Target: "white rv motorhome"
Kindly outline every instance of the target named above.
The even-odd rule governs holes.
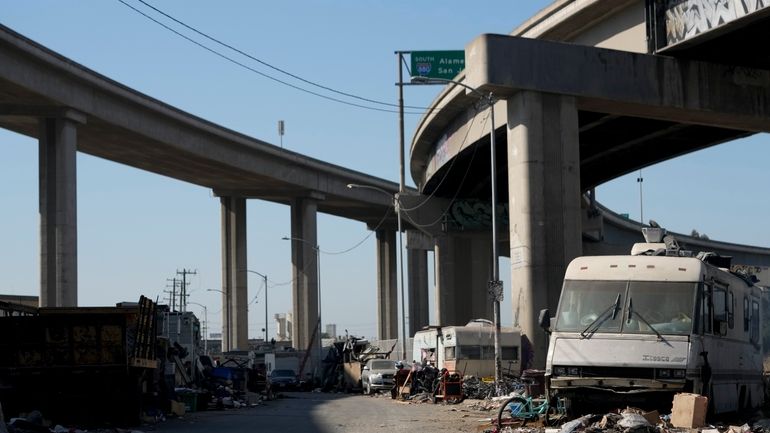
[[[440,369],[444,368],[473,376],[482,377],[494,376],[494,325],[488,320],[476,319],[463,326],[432,326],[416,333],[413,340],[413,360],[419,362],[430,362]],[[520,333],[511,329],[503,328],[500,335],[501,347],[501,365],[503,373],[518,376],[520,372],[520,348],[521,340]]]
[[[551,396],[565,398],[574,405],[590,401],[631,400],[635,397],[648,401],[656,396],[670,398],[675,392],[693,392],[708,396],[710,408],[714,414],[761,406],[763,399],[760,297],[760,289],[747,279],[731,273],[724,257],[702,253],[696,258],[678,248],[674,240],[667,238],[665,243],[658,243],[664,232],[653,235],[652,243],[636,244],[630,256],[578,257],[568,265],[557,313],[551,320],[551,333],[547,358],[546,375]]]

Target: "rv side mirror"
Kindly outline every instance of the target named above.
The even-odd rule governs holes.
[[[540,327],[544,329],[546,332],[550,332],[550,327],[551,323],[550,312],[548,309],[542,309],[540,312],[538,320]]]

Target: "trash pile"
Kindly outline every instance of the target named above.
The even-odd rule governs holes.
[[[144,433],[138,430],[114,429],[81,430],[79,429],[66,427],[61,425],[51,425],[50,421],[46,420],[41,412],[36,410],[24,415],[20,417],[11,418],[6,425],[1,406],[0,408],[0,433],[85,433],[89,432],[96,433]]]
[[[494,428],[485,430],[486,433],[538,433],[542,432],[549,433],[691,433],[695,432],[704,433],[765,433],[770,431],[770,420],[766,419],[760,420],[753,424],[753,428],[747,423],[740,426],[717,426],[705,425],[698,428],[676,427],[671,423],[671,414],[660,416],[657,411],[647,412],[633,408],[627,408],[617,413],[610,413],[603,415],[588,414],[565,423],[558,427],[512,427],[508,426],[498,430]]]
[[[706,416],[708,404],[707,398],[700,395],[688,393],[678,393],[674,397],[671,413],[662,415],[656,410],[647,411],[630,407],[604,414],[587,414],[559,425],[551,425],[538,428],[533,426],[538,424],[532,423],[530,427],[515,427],[508,425],[498,429],[496,415],[491,421],[491,427],[486,429],[484,433],[526,433],[530,432],[561,433],[750,433],[770,433],[770,419],[755,417],[753,422],[740,425],[728,425],[722,424],[712,425],[706,424]],[[484,406],[493,411],[492,400],[487,400],[491,404]]]
[[[486,381],[474,376],[466,376],[463,381],[463,391],[465,398],[470,399],[486,400],[491,398],[496,395],[495,385],[494,381]],[[501,386],[503,394],[508,395],[515,392],[520,394],[524,390],[524,385],[518,378],[503,378]]]

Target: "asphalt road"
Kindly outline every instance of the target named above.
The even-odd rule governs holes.
[[[285,398],[273,400],[253,408],[192,413],[180,419],[172,419],[152,427],[138,430],[164,432],[262,432],[291,433],[295,432],[314,433],[395,433],[402,432],[416,433],[478,432],[483,424],[480,419],[489,418],[491,414],[472,410],[466,404],[450,405],[425,403],[421,404],[410,404],[394,401],[387,397],[374,397],[358,395],[311,393],[286,393]]]

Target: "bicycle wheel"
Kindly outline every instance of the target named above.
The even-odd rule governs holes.
[[[522,427],[526,424],[531,413],[530,405],[529,401],[524,398],[516,396],[505,401],[498,411],[497,421],[499,430],[506,426],[517,427]]]

